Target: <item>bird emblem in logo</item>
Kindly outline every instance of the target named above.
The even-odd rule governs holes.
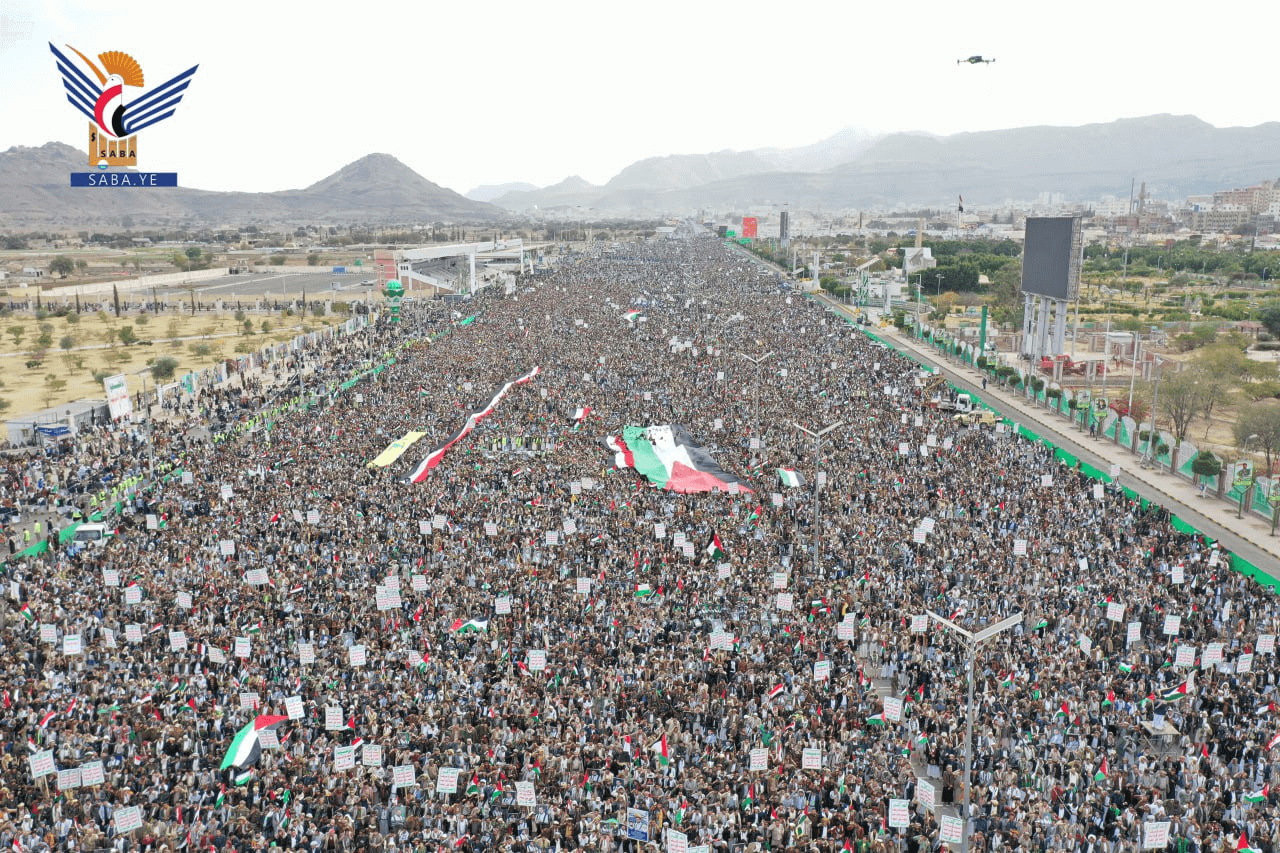
[[[82,60],[92,77],[50,43],[70,103],[89,119],[89,165],[104,169],[110,166],[136,166],[137,156],[136,133],[173,115],[198,66],[194,66],[162,84],[131,98],[127,90],[144,88],[145,83],[142,67],[131,55],[118,51],[101,52],[96,63],[80,51],[68,45],[68,49]]]

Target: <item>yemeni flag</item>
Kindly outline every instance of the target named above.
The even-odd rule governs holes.
[[[231,768],[238,770],[245,770],[255,765],[261,754],[260,733],[266,729],[274,729],[289,720],[288,716],[276,715],[260,715],[244,726],[235,736],[220,766],[220,770]]]
[[[1246,833],[1242,831],[1238,841],[1236,849],[1237,853],[1261,853],[1260,849],[1251,847],[1248,842]]]
[[[742,480],[724,471],[714,459],[699,445],[695,442],[685,428],[677,425],[657,425],[646,428],[635,426],[625,426],[621,435],[608,436],[603,439],[604,446],[615,453],[615,467],[633,469],[660,488],[682,493],[709,492],[713,490],[727,491],[730,484],[736,484],[740,492],[753,492]]]
[[[1166,702],[1176,701],[1185,698],[1189,695],[1190,685],[1190,680],[1183,682],[1170,690],[1163,693],[1161,698]]]
[[[38,724],[38,728],[44,729],[53,718],[59,713],[55,710],[47,713],[41,718]]]
[[[868,726],[880,726],[882,727],[886,725],[886,721],[883,711],[882,713],[867,717],[865,721]]]
[[[409,482],[420,483],[426,479],[432,469],[438,466],[450,448],[467,436],[482,420],[491,415],[501,401],[513,387],[531,382],[540,372],[540,367],[534,367],[532,371],[519,378],[506,383],[500,388],[485,407],[469,415],[459,430],[447,438],[433,450],[423,460],[408,477]]]
[[[713,532],[711,539],[704,550],[704,554],[712,561],[718,562],[727,560],[729,556],[722,546],[718,534]]]
[[[1106,757],[1104,757],[1098,769],[1094,774],[1093,777],[1096,782],[1104,782],[1108,775],[1108,766]]]
[[[1276,708],[1274,702],[1268,702],[1267,704],[1259,706],[1255,709],[1255,714],[1260,716],[1269,713],[1275,712]]]
[[[462,634],[483,632],[487,632],[488,620],[481,620],[473,619],[464,621],[460,618],[454,620],[450,627],[450,631],[456,634]]]
[[[768,694],[768,699],[772,699],[786,691],[786,686],[780,683],[773,687]]]
[[[783,486],[790,487],[799,487],[803,485],[804,481],[802,475],[792,469],[778,468],[777,473]]]
[[[1265,802],[1269,796],[1269,783],[1261,789],[1245,795],[1244,800],[1248,803],[1258,803]]]

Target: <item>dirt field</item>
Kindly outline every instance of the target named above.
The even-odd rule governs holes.
[[[299,334],[343,321],[342,315],[315,317],[286,316],[284,312],[248,312],[242,316],[252,324],[252,334],[245,334],[244,321],[237,320],[234,312],[220,314],[171,311],[161,315],[127,314],[119,318],[107,313],[79,315],[79,323],[52,316],[40,321],[32,314],[15,314],[0,320],[0,398],[9,404],[3,415],[7,419],[83,398],[104,399],[103,383],[93,373],[127,374],[131,393],[141,390],[145,373],[148,387],[155,386],[147,368],[154,360],[167,356],[178,360],[174,376],[213,365],[220,360],[290,339]],[[120,334],[127,326],[140,343],[123,345]],[[45,355],[39,367],[27,367],[42,347]],[[22,329],[15,342],[15,329]]]

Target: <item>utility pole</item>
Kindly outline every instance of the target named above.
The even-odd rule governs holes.
[[[961,853],[968,853],[970,837],[969,826],[971,818],[970,813],[972,768],[973,751],[972,746],[974,718],[974,693],[976,657],[980,647],[988,640],[1022,622],[1024,614],[1020,613],[1005,619],[975,634],[964,629],[953,622],[931,611],[926,611],[929,617],[957,634],[961,638],[966,651],[968,687],[964,749],[965,762],[962,813]]]
[[[795,428],[814,439],[815,459],[814,484],[813,488],[814,516],[814,528],[813,532],[814,542],[813,577],[824,577],[820,565],[820,499],[818,483],[818,477],[820,465],[821,441],[822,437],[844,424],[838,421],[816,432],[810,430],[793,422]]]
[[[758,397],[760,378],[759,369],[761,364],[774,355],[774,351],[770,351],[757,358],[741,353],[737,354],[742,358],[752,363],[755,367],[755,382],[753,388],[753,421],[752,431],[763,448],[762,438],[760,435]]]

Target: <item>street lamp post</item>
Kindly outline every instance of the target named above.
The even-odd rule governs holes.
[[[1143,456],[1144,461],[1152,461],[1158,466],[1159,462],[1157,453],[1153,452],[1157,445],[1158,437],[1157,427],[1159,391],[1162,378],[1162,372],[1159,358],[1154,358],[1152,363],[1158,372],[1154,392],[1151,417],[1151,427],[1146,449]]]
[[[1024,614],[1015,614],[975,634],[964,629],[953,622],[931,611],[926,611],[930,618],[955,632],[963,638],[967,654],[968,689],[964,749],[965,762],[962,813],[961,853],[969,853],[969,833],[972,766],[972,743],[974,719],[974,692],[976,659],[979,648],[988,640],[1022,622]]]
[[[753,388],[753,431],[758,441],[760,441],[762,447],[762,439],[760,435],[758,407],[759,378],[759,371],[760,365],[775,354],[774,351],[770,351],[765,354],[757,358],[741,353],[737,354],[742,358],[750,362],[755,366],[756,370],[755,380]]]
[[[842,421],[838,421],[816,432],[810,430],[793,422],[795,428],[814,439],[815,445],[814,493],[813,497],[814,503],[814,552],[813,569],[814,577],[822,577],[820,562],[820,501],[818,479],[820,464],[820,450],[822,437],[844,424]]]

